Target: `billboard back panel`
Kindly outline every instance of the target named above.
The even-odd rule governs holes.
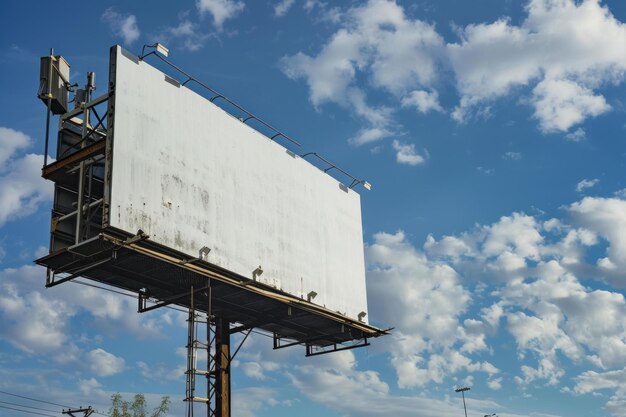
[[[109,202],[109,226],[134,234],[140,229],[156,242],[196,258],[201,247],[209,247],[208,261],[242,276],[253,279],[304,299],[311,291],[317,294],[312,302],[354,318],[367,310],[360,202],[359,195],[319,169],[221,109],[205,98],[175,81],[157,69],[116,47],[114,57],[114,123]]]

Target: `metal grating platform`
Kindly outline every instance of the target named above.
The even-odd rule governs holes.
[[[384,335],[387,331],[365,324],[250,279],[240,276],[197,258],[191,258],[150,241],[144,236],[125,238],[110,231],[75,245],[55,252],[36,260],[37,264],[47,267],[55,275],[66,274],[70,276],[47,282],[49,286],[80,276],[115,287],[137,293],[156,302],[169,303],[189,308],[189,290],[194,287],[195,295],[194,308],[206,312],[209,302],[206,289],[210,285],[213,296],[211,310],[213,315],[226,318],[229,322],[238,323],[242,329],[259,328],[274,334],[276,340],[287,340],[286,344],[275,346],[277,348],[295,344],[307,344],[307,355],[311,346],[318,347],[333,346]]]

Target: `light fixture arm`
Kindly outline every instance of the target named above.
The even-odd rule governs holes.
[[[141,55],[139,56],[139,60],[143,60],[146,57],[150,55],[155,54],[158,52],[166,57],[168,57],[169,53],[169,49],[162,44],[158,42],[155,43],[150,45],[151,44],[145,44],[143,45]],[[154,48],[154,50],[150,52],[146,53],[145,52],[146,47],[147,48]]]

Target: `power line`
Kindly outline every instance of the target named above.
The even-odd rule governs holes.
[[[64,408],[71,409],[72,407],[39,399],[34,398],[16,394],[0,390],[0,394],[3,394],[12,396],[33,401],[48,404],[53,405]],[[94,413],[109,417],[108,415],[97,411],[94,411]],[[37,409],[39,408],[22,405],[18,405],[20,406],[30,408]],[[5,403],[15,405],[19,404],[4,402],[6,401],[0,401],[0,403]],[[39,410],[47,411],[51,412],[55,412],[57,411],[40,409]],[[23,411],[25,410],[20,410]]]
[[[16,394],[15,394],[0,390],[0,393],[12,396],[29,400],[48,404],[58,406],[64,408],[72,408],[69,406],[63,405],[56,403],[46,401]]]
[[[19,411],[27,413],[38,415],[49,417],[59,417],[50,414],[46,414],[32,411],[25,410],[9,407],[4,406],[0,405],[0,408],[8,409],[16,411]]]
[[[21,407],[34,409],[37,410],[50,412],[57,413],[59,412],[57,410],[53,410],[35,407],[21,404],[17,403],[10,402],[4,401],[0,401],[0,403],[12,405]]]

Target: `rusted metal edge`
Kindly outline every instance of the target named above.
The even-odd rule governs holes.
[[[213,279],[226,283],[239,289],[261,295],[298,308],[319,316],[321,316],[363,332],[369,337],[377,337],[389,334],[389,329],[381,329],[371,325],[364,323],[328,309],[324,307],[313,304],[289,294],[266,288],[260,288],[257,283],[248,280],[244,281],[230,277],[217,271],[208,268],[202,265],[202,262],[194,263],[189,263],[184,259],[146,247],[144,241],[127,244],[124,240],[102,232],[100,236],[102,239],[110,242],[117,246],[126,248],[147,256],[154,258],[207,277]]]
[[[104,138],[87,146],[79,150],[64,158],[47,165],[42,168],[42,178],[49,179],[56,173],[69,165],[75,164],[85,160],[103,151],[105,147],[106,140]]]

